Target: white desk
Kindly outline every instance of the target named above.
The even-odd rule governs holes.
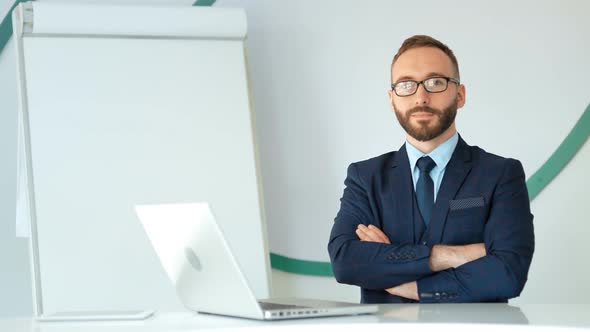
[[[0,331],[5,332],[104,332],[125,332],[145,331],[149,332],[172,331],[194,331],[227,329],[232,330],[255,331],[259,330],[268,331],[336,331],[341,332],[356,331],[371,332],[386,331],[390,332],[401,331],[405,332],[424,331],[483,332],[502,332],[539,331],[590,331],[590,304],[578,304],[524,305],[519,307],[505,304],[458,304],[396,305],[380,305],[380,311],[377,315],[289,320],[272,322],[266,322],[185,312],[175,313],[157,313],[152,317],[143,321],[59,322],[36,322],[30,318],[0,319]]]

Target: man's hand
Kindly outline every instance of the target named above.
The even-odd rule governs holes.
[[[361,241],[376,242],[381,243],[390,244],[389,238],[377,227],[373,225],[369,225],[368,227],[363,224],[359,224],[356,231],[357,235]]]
[[[475,243],[477,244],[472,244],[460,246],[434,245],[432,249],[429,261],[430,269],[435,272],[437,272],[451,268],[457,268],[457,267],[480,258],[486,255],[485,247],[483,243]]]
[[[415,300],[419,300],[416,280],[411,282],[405,283],[385,290],[387,291],[387,292],[393,295]]]

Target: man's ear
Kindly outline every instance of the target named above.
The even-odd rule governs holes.
[[[390,109],[394,114],[395,112],[395,110],[393,104],[393,90],[389,89],[388,90],[388,96]]]
[[[458,108],[462,108],[465,104],[466,100],[466,92],[465,85],[461,84],[458,86],[457,97],[457,106]]]

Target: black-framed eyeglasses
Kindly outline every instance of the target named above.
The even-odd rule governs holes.
[[[415,94],[417,90],[419,85],[422,84],[425,90],[430,93],[438,93],[443,92],[447,90],[449,81],[455,83],[459,86],[460,81],[454,78],[448,77],[431,77],[421,81],[409,80],[403,80],[395,83],[391,85],[392,90],[396,93],[397,96],[404,97],[409,96]]]

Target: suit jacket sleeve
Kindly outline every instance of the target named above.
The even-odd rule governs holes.
[[[360,241],[355,232],[359,224],[377,224],[371,208],[372,203],[369,197],[367,188],[359,176],[355,164],[351,164],[348,169],[340,210],[337,215],[332,229],[328,246],[333,271],[337,282],[356,285],[368,289],[384,289],[421,278],[432,273],[429,267],[430,248],[424,245],[402,244],[386,244]]]
[[[491,200],[490,213],[484,229],[484,237],[486,252],[486,256],[453,269],[449,269],[418,280],[418,289],[421,302],[467,302],[500,301],[518,296],[521,292],[527,279],[528,270],[532,260],[534,245],[533,216],[530,211],[529,199],[522,165],[516,160],[508,158],[503,173]]]

